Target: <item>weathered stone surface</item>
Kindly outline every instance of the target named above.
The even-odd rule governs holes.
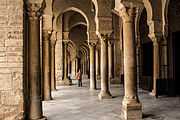
[[[23,118],[24,106],[23,107],[24,102],[23,97],[23,75],[22,77],[23,69],[23,17],[23,1],[21,0],[1,0],[0,3],[0,120],[22,120]]]
[[[0,91],[3,90],[10,90],[11,88],[12,81],[11,80],[12,77],[11,74],[8,73],[4,74],[0,73]]]

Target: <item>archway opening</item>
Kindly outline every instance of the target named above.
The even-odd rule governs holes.
[[[153,44],[151,40],[148,36],[149,32],[149,28],[147,24],[147,13],[145,8],[142,12],[140,20],[140,32],[141,48],[141,75],[139,83],[140,88],[150,91],[152,90],[153,78]]]

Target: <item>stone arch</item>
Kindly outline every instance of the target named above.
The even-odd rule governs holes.
[[[161,0],[152,1],[148,0],[143,0],[144,6],[147,12],[147,20],[149,28],[149,36],[151,37],[155,37],[156,35],[161,36],[162,34],[162,4]]]
[[[70,30],[74,27],[78,26],[79,25],[87,26],[88,25],[84,22],[80,22],[82,21],[78,22],[74,24],[73,23],[70,27],[69,25],[69,30]]]
[[[79,13],[85,18],[87,25],[87,30],[89,30],[89,24],[90,26],[89,20],[86,14],[81,10],[77,8],[73,7],[70,7],[66,9],[56,17],[55,25],[58,26],[59,26],[60,20],[60,16],[64,13],[70,11],[74,11]]]
[[[165,1],[162,8],[163,13],[162,17],[163,15],[163,33],[166,38],[168,34],[168,16],[169,6],[170,0],[165,0]]]
[[[77,48],[76,44],[72,41],[70,40],[68,44],[68,47],[70,55],[71,60],[76,57],[77,52]]]
[[[95,7],[95,18],[96,28],[96,32],[100,31],[99,30],[99,23],[98,16],[98,12],[99,8],[98,10],[98,4],[97,0],[92,0],[93,3]]]

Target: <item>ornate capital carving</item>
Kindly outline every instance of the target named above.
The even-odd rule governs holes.
[[[63,32],[63,39],[65,40],[69,40],[69,32]]]
[[[44,37],[43,41],[50,41],[50,39],[52,35],[52,30],[43,30],[43,39]]]
[[[56,41],[57,39],[57,32],[56,31],[52,31],[52,33],[51,40],[52,40]]]
[[[123,8],[120,12],[120,15],[122,18],[124,22],[133,22],[135,20],[136,12],[136,8],[132,8],[126,7],[127,8]]]
[[[155,33],[153,34],[149,34],[149,38],[152,40],[153,44],[158,44],[162,39],[162,34]]]
[[[106,34],[101,34],[100,37],[101,40],[109,42],[107,41],[112,40],[113,36],[112,38],[112,33],[104,33]]]
[[[27,12],[28,15],[30,19],[39,19],[42,14],[45,7],[46,7],[45,0],[41,1],[43,2],[26,2]]]
[[[98,41],[96,40],[88,42],[89,46],[92,47],[90,46],[95,47],[96,46]]]
[[[136,9],[140,9],[138,8],[142,9],[144,7],[143,3],[139,1],[140,2],[133,0],[127,0],[129,1],[121,0],[115,0],[117,1],[115,7],[115,12],[116,10],[119,14],[119,16],[121,16],[124,22],[133,22],[135,18],[137,11]]]
[[[114,40],[113,39],[109,39],[108,41],[108,45],[111,46],[114,44]]]
[[[66,45],[71,41],[69,40],[63,40],[63,44]]]

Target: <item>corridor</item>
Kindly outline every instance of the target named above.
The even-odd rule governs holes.
[[[43,103],[43,107],[44,115],[48,117],[48,120],[120,120],[120,116],[121,104],[123,96],[123,88],[122,84],[121,86],[117,84],[111,84],[111,92],[114,98],[112,99],[108,99],[101,101],[100,102],[97,96],[100,90],[99,89],[93,93],[89,91],[89,81],[87,81],[89,80],[83,81],[83,87],[78,89],[77,85],[69,86],[58,86],[57,88],[58,90],[52,93],[54,100],[50,101],[44,101]],[[176,97],[160,97],[156,99],[148,94],[148,92],[141,90],[139,90],[139,95],[141,102],[142,100],[143,108],[143,119],[146,120],[180,120],[180,113],[179,115],[180,107],[180,98]],[[98,89],[100,85],[100,81],[98,81]]]

